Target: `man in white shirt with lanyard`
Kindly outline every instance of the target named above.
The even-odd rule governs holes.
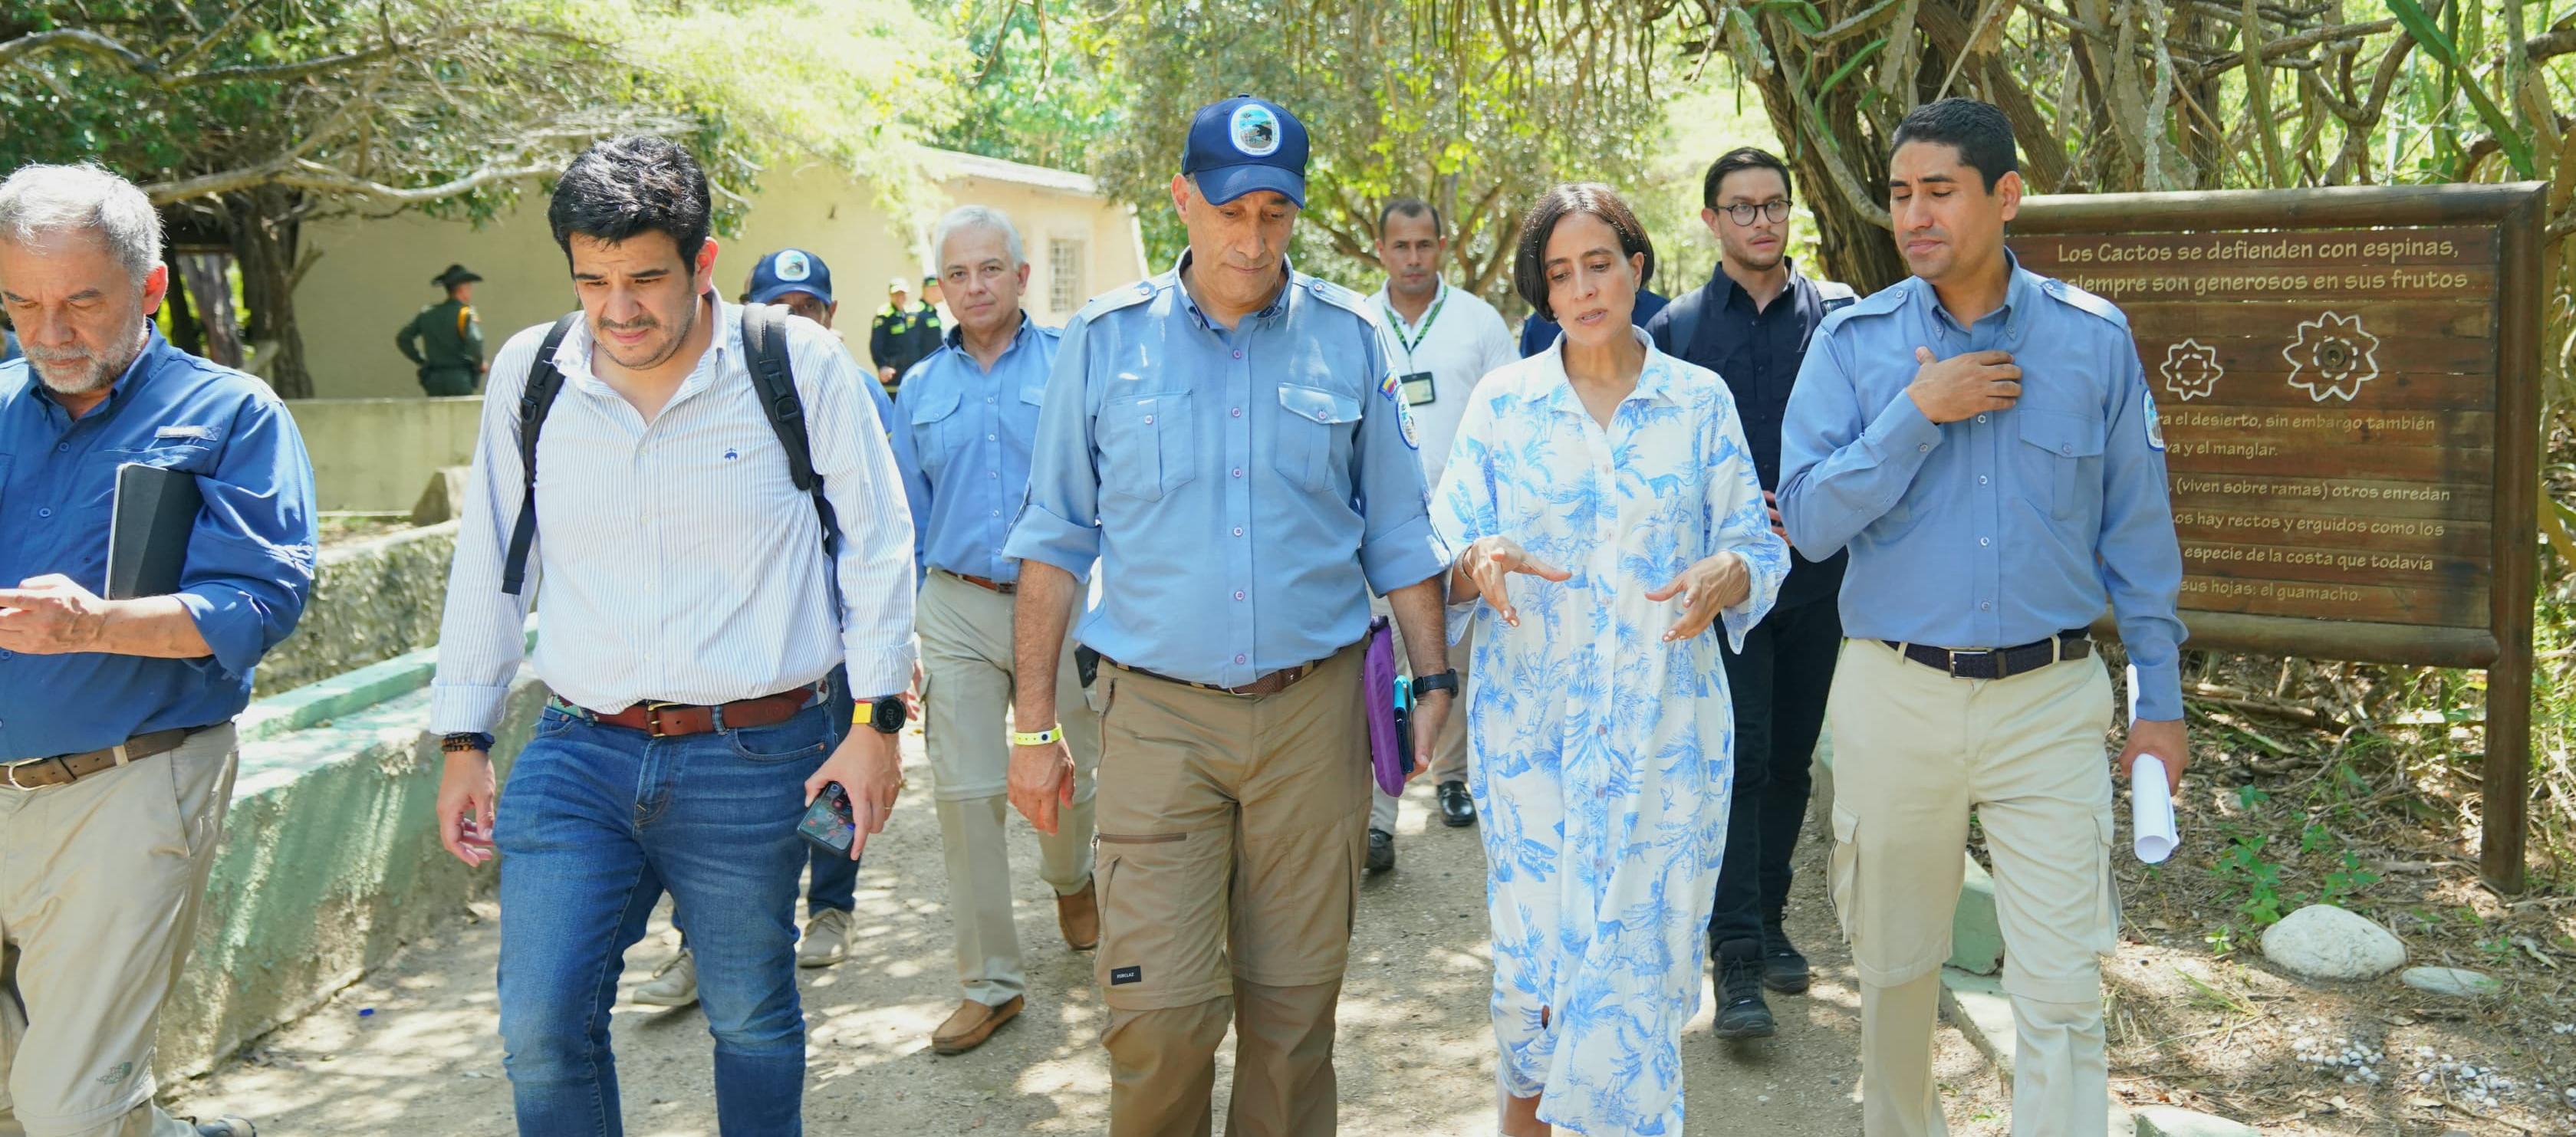
[[[1436,491],[1473,386],[1488,373],[1521,358],[1509,326],[1492,306],[1469,291],[1450,288],[1439,274],[1449,248],[1438,209],[1416,197],[1390,199],[1380,213],[1376,253],[1388,275],[1386,285],[1368,300],[1370,309],[1379,317],[1381,342],[1419,432],[1426,484]],[[1430,763],[1441,820],[1452,828],[1473,825],[1477,817],[1466,783],[1468,768],[1464,715],[1452,715],[1440,734],[1435,753],[1417,758]],[[1398,799],[1373,790],[1366,867],[1373,874],[1394,868],[1393,836]],[[1467,676],[1471,644],[1463,627],[1449,650],[1450,666]],[[1399,634],[1396,656],[1406,658]]]

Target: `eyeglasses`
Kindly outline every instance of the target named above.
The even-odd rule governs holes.
[[[1785,200],[1776,200],[1758,204],[1740,203],[1726,206],[1721,209],[1736,225],[1751,225],[1758,214],[1772,223],[1784,222],[1792,209],[1790,203]]]

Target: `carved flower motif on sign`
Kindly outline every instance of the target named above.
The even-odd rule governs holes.
[[[2160,370],[2167,391],[2185,401],[2213,396],[2217,382],[2224,374],[2224,368],[2218,363],[2216,348],[2188,338],[2170,346]]]
[[[2299,323],[2296,338],[2282,353],[2293,369],[2287,383],[2308,392],[2319,403],[2331,397],[2352,401],[2362,386],[2380,373],[2374,354],[2380,340],[2363,328],[2360,317],[2343,317],[2329,310],[2316,319]]]

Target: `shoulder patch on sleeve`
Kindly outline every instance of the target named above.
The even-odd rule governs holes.
[[[2041,291],[2056,301],[2099,317],[2124,330],[2129,326],[2124,313],[2110,301],[2072,284],[2053,278],[2043,278],[2040,283]]]
[[[2141,391],[2144,428],[2147,443],[2154,450],[2163,453],[2167,448],[2161,429],[2160,416],[2151,391]]]

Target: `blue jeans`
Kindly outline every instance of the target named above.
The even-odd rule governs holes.
[[[701,1002],[713,1039],[718,1125],[724,1137],[795,1137],[800,1134],[805,1037],[794,964],[796,877],[807,848],[794,832],[804,807],[802,786],[827,755],[832,732],[828,709],[817,705],[778,725],[656,740],[549,706],[512,772],[495,818],[501,871],[500,1025],[520,1133],[529,1137],[619,1137],[623,1130],[608,1026],[624,951],[641,939],[659,897],[667,889],[697,961]]]
[[[833,855],[819,848],[808,846],[810,853],[810,873],[806,890],[806,905],[808,918],[826,908],[849,912],[855,908],[855,888],[860,862],[844,856]],[[825,702],[835,744],[851,729],[856,700],[848,688],[846,667],[839,667],[832,672]]]

